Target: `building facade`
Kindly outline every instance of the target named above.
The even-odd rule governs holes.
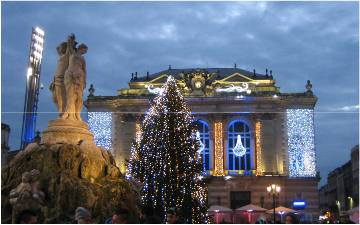
[[[265,75],[238,69],[235,64],[235,68],[175,69],[169,69],[153,74],[140,77],[135,73],[128,84],[130,88],[118,90],[118,96],[93,96],[94,90],[92,86],[89,90],[90,94],[84,104],[88,111],[88,120],[90,131],[94,133],[95,142],[112,152],[122,173],[126,173],[126,162],[130,157],[132,144],[152,100],[161,89],[169,76],[173,76],[177,83],[179,89],[197,122],[198,136],[202,144],[201,156],[204,167],[203,176],[213,177],[209,186],[208,204],[213,205],[219,205],[235,209],[248,204],[252,204],[271,209],[273,205],[273,198],[268,195],[266,187],[274,183],[280,185],[281,191],[276,200],[277,205],[293,208],[293,201],[302,200],[306,203],[305,209],[299,210],[305,220],[317,220],[319,215],[318,208],[319,202],[317,185],[319,180],[316,168],[316,161],[314,123],[314,109],[317,99],[311,90],[312,86],[308,80],[303,93],[280,93],[280,87],[276,87],[272,72],[266,71]]]
[[[8,146],[9,141],[9,137],[11,130],[9,125],[2,123],[1,124],[1,129],[2,127],[1,134],[1,166],[5,164],[6,162],[6,157],[10,149],[9,144]]]
[[[352,190],[351,195],[349,201],[350,201],[349,204],[350,209],[354,208],[359,206],[359,145],[358,145],[351,149],[351,157],[352,177]]]
[[[326,215],[330,219],[334,221],[339,220],[339,211],[346,211],[350,210],[359,206],[359,146],[357,145],[351,149],[351,160],[350,160],[342,166],[335,169],[328,174],[327,180],[327,184],[319,189],[319,211],[320,215]]]

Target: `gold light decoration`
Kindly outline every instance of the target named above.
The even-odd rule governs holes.
[[[136,142],[139,142],[141,138],[141,124],[136,123]]]
[[[214,176],[223,176],[225,175],[224,171],[223,160],[223,149],[222,126],[222,122],[217,122],[219,123],[215,123],[215,165]]]
[[[260,122],[256,122],[256,146],[257,160],[257,164],[256,175],[260,175],[262,174],[261,155],[261,137],[260,132],[261,124]]]

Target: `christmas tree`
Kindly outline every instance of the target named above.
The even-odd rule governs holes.
[[[143,203],[153,205],[157,214],[166,220],[166,211],[171,207],[176,207],[180,209],[180,215],[190,223],[207,223],[206,217],[207,209],[205,202],[207,192],[205,187],[205,183],[201,178],[200,173],[203,169],[199,153],[198,152],[200,145],[199,141],[196,136],[196,125],[194,119],[179,90],[173,77],[170,75],[164,86],[160,89],[159,93],[152,102],[150,107],[141,126],[140,134],[134,142],[132,148],[132,155],[129,161],[127,176],[135,178],[144,184],[142,192]]]

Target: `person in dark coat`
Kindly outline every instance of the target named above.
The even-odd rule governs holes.
[[[298,224],[300,223],[298,218],[295,214],[290,212],[291,213],[287,213],[285,216],[285,223],[288,224]]]
[[[36,224],[37,222],[37,217],[38,217],[37,213],[31,210],[28,210],[26,209],[22,211],[17,218],[16,221],[17,224]]]
[[[143,224],[161,224],[162,222],[159,216],[155,215],[154,212],[154,207],[151,205],[143,205],[141,208],[141,214],[140,223]]]
[[[119,208],[121,209],[116,210],[114,213],[113,217],[106,220],[105,223],[106,224],[127,224],[129,219],[130,213],[127,209]]]

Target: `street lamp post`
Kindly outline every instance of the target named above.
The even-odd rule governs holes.
[[[282,218],[285,212],[286,211],[279,211],[279,213],[281,216],[281,220],[280,220],[282,223]]]
[[[353,201],[352,197],[348,197],[349,201],[349,210],[353,208]]]
[[[279,194],[280,190],[280,186],[275,184],[271,184],[273,185],[269,185],[267,188],[268,193],[269,191],[269,198],[270,196],[271,191],[273,195],[273,199],[274,215],[274,224],[275,222],[275,197],[276,193]]]

